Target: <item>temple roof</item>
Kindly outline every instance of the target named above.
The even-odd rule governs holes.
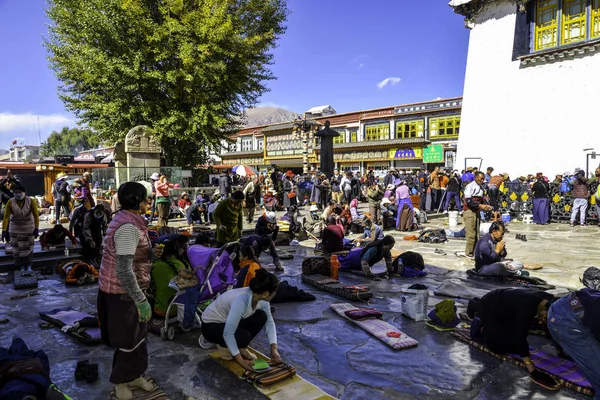
[[[450,0],[448,4],[453,8],[455,12],[464,16],[465,16],[465,27],[472,28],[475,16],[481,12],[485,7],[487,5],[501,1],[507,1],[505,0]],[[531,0],[507,0],[520,7],[519,8],[520,13],[525,11],[525,5]]]

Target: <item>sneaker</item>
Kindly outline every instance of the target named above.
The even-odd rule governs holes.
[[[573,222],[571,222],[570,225],[572,227],[574,227],[575,226]]]
[[[233,358],[230,351],[229,351],[227,347],[222,347],[219,345],[217,345],[217,350],[219,358],[229,361],[234,359]]]

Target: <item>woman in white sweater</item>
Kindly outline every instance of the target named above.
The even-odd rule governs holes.
[[[281,358],[277,349],[277,340],[276,327],[271,314],[269,301],[275,296],[279,282],[276,276],[263,269],[259,269],[247,287],[227,291],[220,296],[203,312],[201,329],[203,337],[208,341],[216,344],[221,358],[228,360],[235,359],[244,369],[252,371],[252,366],[256,356],[246,349],[255,336],[265,327],[271,349],[270,356],[272,362],[280,362]]]

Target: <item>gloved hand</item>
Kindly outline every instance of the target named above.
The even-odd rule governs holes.
[[[147,300],[144,300],[142,303],[136,304],[137,310],[138,308],[139,321],[142,322],[147,322],[151,320],[152,314],[151,306]]]
[[[3,241],[8,243],[10,240],[10,236],[8,230],[3,230],[2,233],[2,237],[1,235],[2,241]]]
[[[559,390],[560,386],[551,376],[544,372],[536,369],[530,373],[531,380],[535,383],[547,389],[552,390]]]
[[[39,230],[38,228],[34,228],[33,233],[34,238],[37,239],[39,236]]]

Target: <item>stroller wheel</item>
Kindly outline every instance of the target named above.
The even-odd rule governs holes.
[[[167,339],[171,341],[172,340],[174,339],[175,333],[175,328],[172,326],[170,326],[167,330]]]
[[[198,341],[199,346],[203,349],[207,350],[212,348],[214,345],[213,343],[209,342],[205,339],[203,335],[200,335]]]
[[[160,336],[162,340],[167,340],[167,331],[164,326],[160,328]]]

